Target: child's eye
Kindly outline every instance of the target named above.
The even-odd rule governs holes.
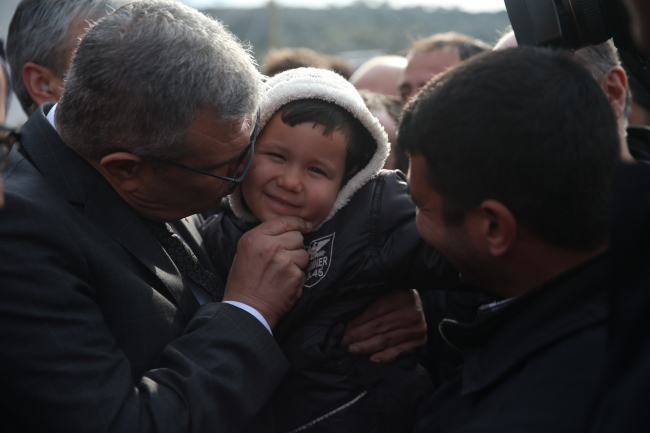
[[[276,153],[271,152],[267,154],[272,157],[283,161],[287,159],[283,156],[283,155]]]
[[[323,176],[327,177],[326,173],[322,170],[316,167],[310,167],[308,170]]]

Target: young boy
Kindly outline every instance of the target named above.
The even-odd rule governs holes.
[[[373,363],[366,357],[351,355],[340,344],[346,323],[379,296],[397,288],[430,287],[435,278],[437,284],[453,284],[459,275],[434,250],[421,240],[415,225],[415,208],[408,195],[406,182],[401,172],[381,170],[390,149],[385,133],[352,85],[336,74],[326,70],[303,68],[284,72],[268,80],[253,164],[242,184],[229,198],[229,203],[203,227],[206,246],[222,277],[227,278],[240,236],[259,222],[283,215],[296,215],[313,223],[315,229],[303,238],[310,257],[303,294],[292,310],[276,327],[274,334],[292,368],[270,402],[276,425],[266,425],[263,431],[290,432],[405,432],[411,430],[417,407],[432,390],[428,377],[413,356],[405,356],[390,364]]]

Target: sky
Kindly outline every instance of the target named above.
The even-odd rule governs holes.
[[[365,0],[365,3],[371,5],[380,5],[385,2],[396,8],[418,6],[457,8],[470,12],[491,12],[505,10],[504,0]],[[269,0],[181,0],[197,9],[215,7],[239,8],[258,7],[266,4]],[[329,6],[345,6],[355,2],[357,0],[275,0],[276,3],[282,6],[295,7],[323,8]]]

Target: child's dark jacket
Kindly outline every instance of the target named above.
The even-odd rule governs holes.
[[[404,176],[401,172],[382,171],[354,194],[350,202],[314,232],[305,235],[305,248],[311,254],[303,295],[274,331],[274,335],[291,365],[291,370],[272,398],[276,432],[304,431],[309,432],[394,432],[411,431],[417,408],[432,390],[428,376],[412,356],[406,356],[391,364],[380,364],[369,361],[367,356],[350,355],[340,344],[346,323],[358,315],[376,298],[395,289],[450,287],[457,286],[458,274],[440,254],[422,240],[417,231],[415,220],[415,208],[408,195]],[[206,223],[203,234],[207,248],[222,277],[226,279],[241,235],[257,224],[241,221],[226,204],[221,211]]]

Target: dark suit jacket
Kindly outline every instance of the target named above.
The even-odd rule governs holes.
[[[63,143],[48,122],[41,107],[22,128],[23,155],[16,157],[5,172],[6,207],[0,214],[0,431],[154,431],[158,432],[239,431],[259,411],[287,370],[287,363],[269,332],[253,316],[228,304],[210,303],[200,307],[176,267],[133,209],[128,206],[97,171]],[[192,225],[179,226],[202,259],[199,235]]]

